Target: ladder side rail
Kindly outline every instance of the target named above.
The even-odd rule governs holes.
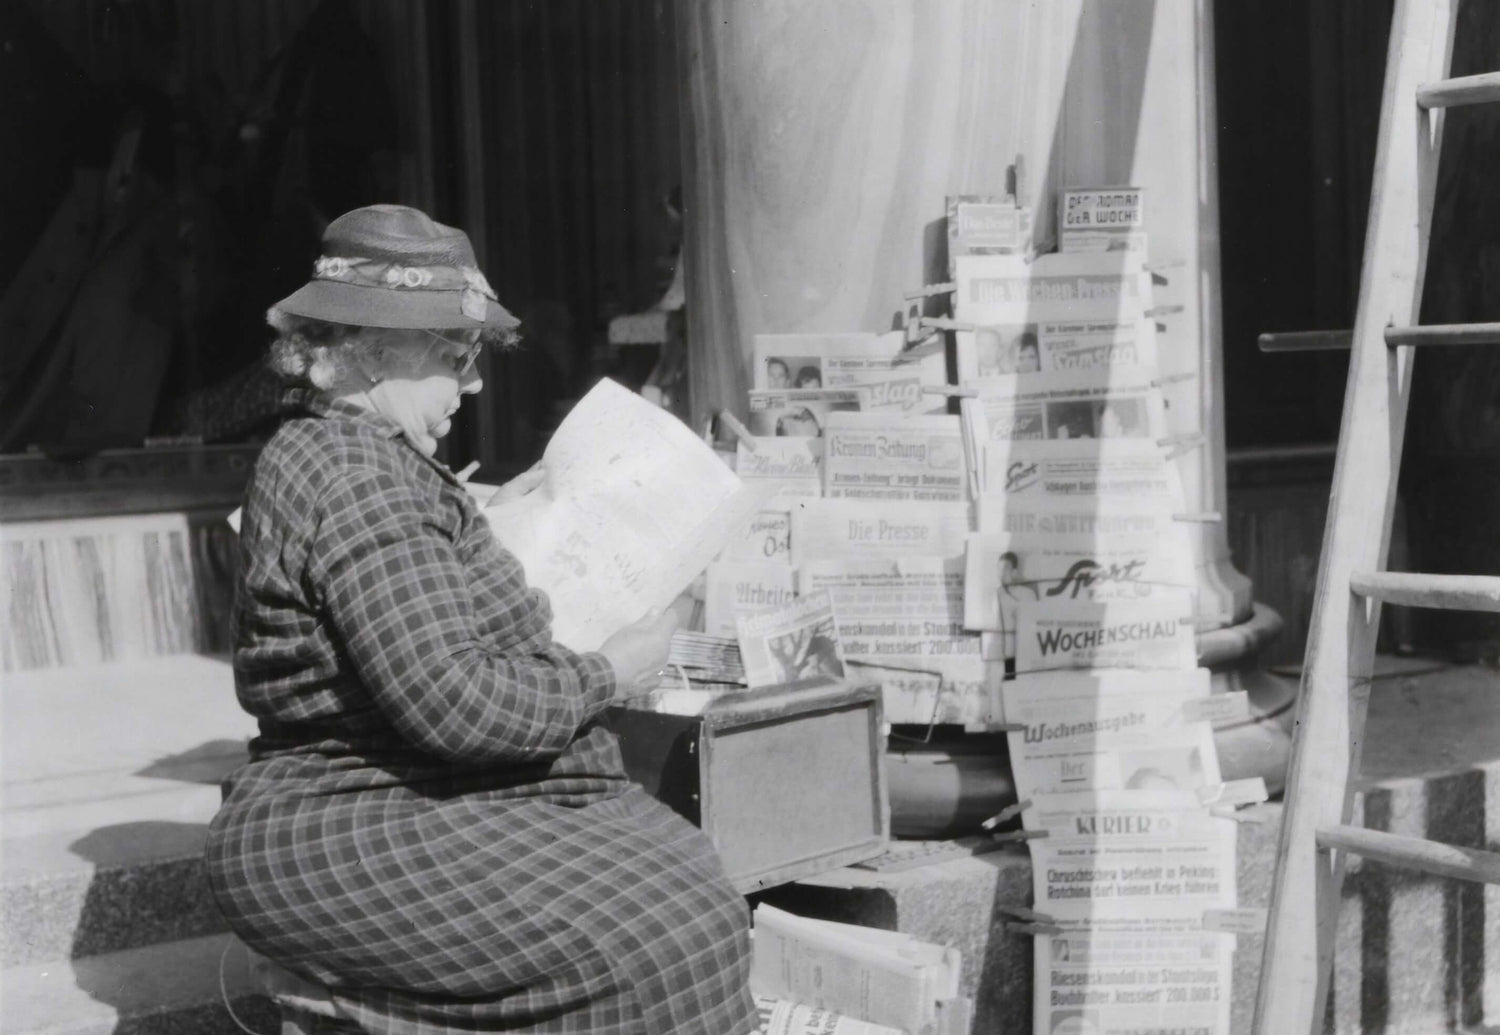
[[[1349,588],[1353,571],[1383,568],[1391,529],[1413,350],[1386,347],[1384,326],[1415,324],[1419,309],[1441,134],[1441,110],[1425,112],[1414,103],[1417,86],[1445,76],[1452,45],[1454,0],[1397,0],[1393,15],[1360,292],[1335,471],[1303,675],[1254,1024],[1256,1035],[1320,1035],[1331,970],[1344,859],[1317,847],[1317,829],[1347,823],[1352,806],[1352,771],[1357,768],[1380,609],[1378,600],[1355,601]]]

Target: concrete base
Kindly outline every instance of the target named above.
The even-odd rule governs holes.
[[[1483,1025],[1500,1025],[1500,895],[1496,891],[1355,862],[1346,880],[1332,992],[1333,1030],[1339,1035],[1417,1035],[1484,1030]],[[1372,693],[1361,798],[1355,820],[1372,828],[1494,849],[1500,838],[1500,676],[1488,669],[1428,669],[1388,662]],[[975,1033],[1030,1033],[1032,958],[1029,939],[1005,935],[996,905],[1031,904],[1030,863],[1025,851],[1009,849],[991,855],[950,861],[888,875],[844,868],[770,892],[765,901],[801,914],[901,931],[960,948],[964,955],[964,991],[976,999]],[[1242,906],[1268,906],[1280,825],[1242,824],[1239,841],[1239,896]],[[1232,1032],[1249,1033],[1260,966],[1262,937],[1242,937],[1236,955]]]

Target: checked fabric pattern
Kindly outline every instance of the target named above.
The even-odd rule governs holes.
[[[285,423],[261,454],[248,489],[242,524],[234,659],[239,702],[260,721],[250,763],[225,780],[225,803],[210,829],[206,858],[214,894],[235,932],[263,955],[330,988],[341,1008],[370,1033],[495,1032],[740,1035],[756,1030],[756,1013],[748,989],[748,913],[703,834],[625,779],[614,737],[596,721],[615,689],[608,661],[552,643],[546,595],[528,588],[519,564],[491,535],[485,518],[446,468],[407,445],[393,421],[299,392],[291,400],[308,412]]]

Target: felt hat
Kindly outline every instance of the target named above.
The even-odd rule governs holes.
[[[520,323],[500,302],[478,267],[470,238],[461,230],[438,223],[417,209],[398,205],[374,205],[347,212],[330,222],[322,237],[322,254],[315,263],[312,280],[273,307],[292,315],[357,326],[389,328],[511,330]]]

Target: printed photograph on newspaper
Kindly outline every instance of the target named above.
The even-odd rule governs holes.
[[[962,559],[934,557],[900,557],[806,561],[799,570],[800,591],[827,590],[833,598],[844,655],[855,675],[882,683],[885,718],[892,723],[947,723],[987,725],[1001,721],[999,687],[1004,663],[986,661],[980,654],[980,637],[964,630],[962,622]]]
[[[859,389],[808,389],[753,390],[748,393],[748,428],[756,437],[821,437],[830,414],[839,411],[857,411],[861,409],[863,396]]]
[[[1189,699],[1207,697],[1210,687],[1207,669],[1150,673],[1122,670],[1107,670],[1022,674],[1001,684],[1006,721],[1025,727],[1007,732],[1012,769],[1019,799],[1079,792],[1130,791],[1195,791],[1221,783],[1211,722],[1190,718],[1184,706]]]
[[[881,501],[877,503],[850,499],[801,500],[792,512],[793,541],[797,544],[792,560],[796,566],[809,559],[862,558],[889,556],[962,556],[970,529],[968,506],[960,502]]]
[[[1109,602],[1057,601],[1030,604],[1017,609],[1016,668],[1019,673],[1053,670],[1107,668],[1155,670],[1188,670],[1197,666],[1197,650],[1193,617],[1194,593],[1165,591],[1147,600]]]
[[[945,398],[923,393],[922,388],[946,383],[945,358],[941,351],[915,356],[905,351],[906,339],[903,331],[883,333],[837,333],[759,334],[754,337],[752,362],[754,389],[816,388],[863,388],[865,410],[911,414],[946,412]]]
[[[829,498],[965,502],[970,494],[962,429],[957,416],[933,415],[903,418],[884,414],[837,412],[829,414],[825,435],[824,495]]]
[[[792,603],[777,610],[751,616],[742,616],[737,621],[737,634],[747,680],[751,687],[781,684],[820,677],[842,678],[845,671],[832,600],[827,592],[804,593]]]

